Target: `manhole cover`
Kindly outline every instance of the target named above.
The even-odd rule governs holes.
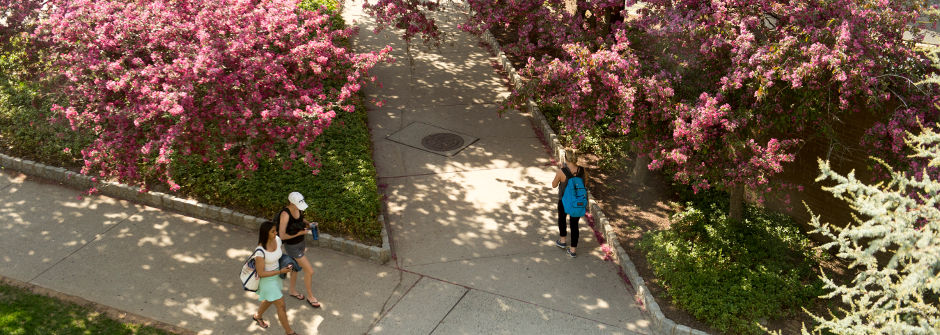
[[[422,145],[429,150],[440,151],[442,152],[454,150],[463,146],[464,140],[461,136],[451,133],[435,133],[424,137],[421,141]]]

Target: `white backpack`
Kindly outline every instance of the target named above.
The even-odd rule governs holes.
[[[240,275],[240,280],[244,290],[255,292],[259,289],[260,277],[257,271],[255,261],[255,254],[260,250],[264,258],[264,251],[260,248],[256,248],[249,258],[249,259],[245,261],[242,267]]]

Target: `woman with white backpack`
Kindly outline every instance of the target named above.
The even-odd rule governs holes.
[[[288,273],[292,270],[290,265],[284,268],[279,268],[279,260],[283,252],[281,247],[282,243],[278,236],[275,223],[270,221],[262,222],[259,232],[259,240],[255,255],[255,263],[260,280],[257,292],[259,296],[260,305],[256,314],[251,317],[259,327],[266,328],[270,325],[263,319],[263,314],[273,303],[276,307],[278,319],[287,335],[296,335],[289,324],[282,292],[282,280],[279,275]],[[256,265],[264,263],[263,267]]]

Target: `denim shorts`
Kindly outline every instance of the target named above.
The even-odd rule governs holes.
[[[284,253],[293,258],[302,258],[305,254],[305,250],[306,244],[303,242],[299,243],[293,244],[286,244],[286,243],[282,245]]]

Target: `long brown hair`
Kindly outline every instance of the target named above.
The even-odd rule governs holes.
[[[269,233],[271,229],[275,226],[275,223],[271,221],[266,221],[261,224],[259,232],[259,240],[258,244],[264,247],[269,237]]]

